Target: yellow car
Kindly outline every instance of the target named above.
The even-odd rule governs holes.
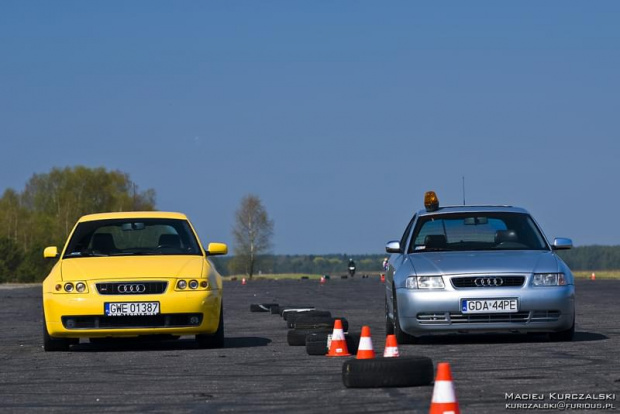
[[[227,254],[227,244],[211,242],[204,250],[194,229],[184,214],[166,212],[124,212],[87,215],[79,219],[60,255],[56,246],[46,247],[43,257],[59,259],[43,283],[43,308],[44,312],[43,335],[45,351],[64,351],[83,338],[129,337],[159,335],[194,335],[199,347],[222,347],[224,343],[224,329],[221,276],[207,257]]]

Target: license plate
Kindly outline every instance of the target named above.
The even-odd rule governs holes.
[[[160,313],[160,306],[159,302],[113,302],[104,304],[104,311],[106,316],[141,316],[156,315]]]
[[[513,313],[518,312],[518,298],[504,298],[502,299],[463,299],[461,302],[461,309],[462,313],[472,314],[477,313]]]

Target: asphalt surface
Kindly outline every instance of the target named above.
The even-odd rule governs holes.
[[[384,343],[384,295],[382,283],[376,278],[356,278],[350,279],[333,279],[323,286],[316,281],[253,281],[244,286],[239,282],[225,282],[226,348],[213,350],[198,349],[191,338],[155,343],[125,343],[115,346],[94,345],[84,341],[67,353],[45,353],[42,348],[40,287],[25,287],[0,290],[0,412],[125,412],[200,413],[204,412],[267,413],[374,413],[397,412],[428,413],[434,386],[375,389],[348,389],[342,384],[341,371],[344,359],[307,355],[305,348],[287,346],[287,328],[282,317],[268,313],[250,313],[250,304],[272,302],[284,305],[311,305],[348,319],[351,332],[360,332],[362,324],[371,326],[374,349],[382,354]],[[577,282],[577,334],[571,343],[549,343],[544,336],[512,335],[451,336],[430,338],[417,345],[400,345],[400,354],[429,356],[434,362],[450,362],[457,396],[462,413],[536,412],[541,409],[508,409],[505,404],[534,403],[607,404],[620,408],[620,325],[618,321],[620,281],[599,280]],[[616,400],[575,400],[600,394],[611,394]],[[590,409],[582,406],[566,412],[614,412],[610,409]],[[516,394],[541,398],[545,400],[514,400]],[[551,397],[569,393],[582,394],[555,400]]]

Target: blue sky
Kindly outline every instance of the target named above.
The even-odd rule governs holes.
[[[274,252],[279,254],[382,253],[386,240],[399,238],[412,213],[422,207],[423,192],[434,188],[443,204],[461,204],[463,175],[468,204],[515,204],[531,211],[549,237],[572,237],[576,245],[620,244],[620,161],[620,77],[620,1],[547,1],[543,2],[453,1],[433,2],[321,1],[114,1],[1,1],[0,7],[0,192],[10,187],[21,191],[32,174],[48,172],[52,167],[82,165],[123,170],[142,188],[156,189],[158,209],[186,212],[204,241],[230,241],[233,216],[244,194],[260,195],[275,225]]]

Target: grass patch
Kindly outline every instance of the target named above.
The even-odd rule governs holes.
[[[275,280],[294,279],[300,280],[303,276],[309,279],[318,280],[323,275],[315,274],[307,274],[289,273],[286,274],[262,274],[253,276],[252,280]],[[233,275],[231,276],[224,276],[222,280],[240,280],[244,277],[248,277],[245,275]]]
[[[594,272],[596,279],[620,279],[620,270],[602,270],[600,271],[573,271],[574,278],[583,279],[590,279],[592,274]]]

